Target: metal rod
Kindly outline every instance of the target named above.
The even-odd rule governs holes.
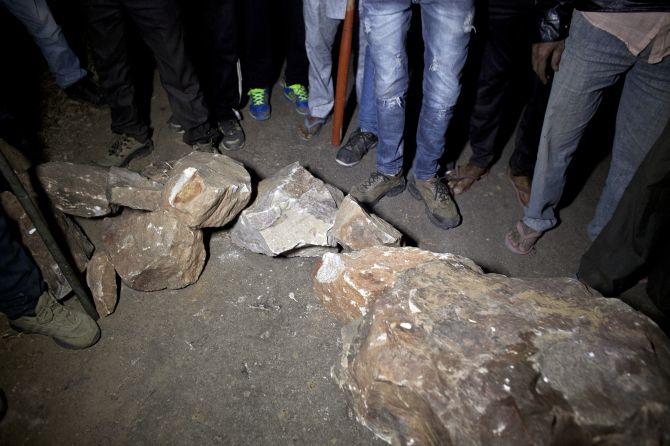
[[[354,17],[355,11],[355,0],[348,0],[342,32],[339,55],[338,66],[336,91],[333,118],[333,122],[331,142],[333,146],[339,146],[342,140],[342,135],[348,78],[352,41]]]
[[[95,320],[99,320],[99,316],[86,289],[83,287],[78,275],[59,247],[50,230],[41,212],[27,192],[2,151],[0,149],[0,172],[8,182],[10,187],[34,225],[37,231],[78,299],[85,312]]]

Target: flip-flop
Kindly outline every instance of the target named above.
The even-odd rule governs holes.
[[[447,176],[448,184],[454,195],[459,195],[465,192],[470,189],[474,183],[488,175],[490,169],[486,168],[478,175],[468,175],[462,173],[469,165],[464,166],[457,166],[455,170],[447,172]],[[467,181],[463,187],[458,192],[454,190],[459,183]]]
[[[327,120],[326,118],[316,118],[311,124],[309,121],[309,117],[306,117],[303,122],[298,128],[298,134],[303,140],[308,141],[318,134],[323,126]]]
[[[521,206],[525,208],[530,200],[531,190],[519,187],[519,186],[514,180],[514,176],[513,176],[510,168],[508,166],[507,171],[507,177],[509,181],[512,185],[514,189],[516,194],[517,200]],[[524,201],[524,197],[526,198]]]

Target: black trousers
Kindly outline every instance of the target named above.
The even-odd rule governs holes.
[[[111,111],[113,132],[130,135],[142,141],[150,136],[149,126],[140,116],[131,74],[126,18],[130,18],[155,57],[162,84],[167,92],[174,117],[186,130],[184,141],[190,144],[209,134],[208,112],[195,71],[185,52],[181,18],[175,0],[82,0],[87,15],[93,56]]]
[[[40,296],[46,289],[40,273],[36,265],[16,240],[9,227],[7,218],[2,209],[0,209],[0,312],[5,314],[9,319],[15,319],[21,316],[33,314]]]
[[[306,53],[305,44],[305,29],[302,0],[243,0],[244,30],[243,75],[245,89],[256,88],[270,88],[275,80],[275,64],[278,58],[274,56],[276,48],[283,46],[286,57],[285,80],[287,85],[300,84],[307,86],[309,64]],[[284,39],[281,43],[277,39]]]
[[[503,148],[505,141],[500,141],[499,133],[502,119],[509,107],[511,100],[520,100],[510,95],[511,87],[515,78],[519,77],[531,79],[530,95],[521,119],[515,142],[515,150],[509,162],[513,175],[532,177],[534,168],[541,131],[550,90],[550,85],[543,85],[532,72],[530,63],[531,45],[532,5],[528,2],[518,2],[516,8],[496,8],[496,1],[492,1],[489,10],[481,68],[477,84],[476,100],[470,120],[470,142],[473,153],[470,159],[470,163],[486,169],[493,163]]]
[[[644,274],[648,275],[647,294],[666,315],[670,317],[670,256],[667,252],[670,248],[670,201],[670,122],[659,139],[647,155],[629,184],[612,218],[582,257],[578,273],[579,278],[606,296],[616,296],[637,283]]]
[[[227,120],[235,117],[234,110],[239,107],[240,100],[238,68],[237,31],[236,0],[205,0],[197,2],[182,0],[181,5],[184,12],[186,44],[188,52],[192,55],[198,75],[201,81],[207,104],[215,121]]]

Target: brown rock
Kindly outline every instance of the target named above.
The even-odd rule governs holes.
[[[120,216],[105,219],[103,229],[103,243],[118,274],[127,285],[135,290],[150,291],[165,289],[179,289],[194,283],[198,278],[204,266],[205,254],[202,232],[190,228],[166,211],[145,212],[125,209]]]
[[[87,270],[86,279],[87,284],[92,293],[94,302],[98,313],[102,316],[107,316],[114,312],[117,301],[117,288],[116,273],[113,265],[107,254],[103,251],[97,251],[90,260]]]
[[[36,171],[37,177],[40,183],[56,208],[67,214],[83,217],[97,217],[106,215],[113,211],[107,198],[106,188],[107,182],[107,169],[95,166],[76,164],[65,162],[50,162],[37,166]]]
[[[595,296],[575,279],[512,279],[498,275],[489,275],[440,260],[421,264],[398,275],[394,287],[376,300],[367,316],[343,328],[343,351],[340,362],[333,368],[333,376],[348,397],[359,421],[392,445],[520,445],[665,444],[670,440],[670,342],[655,324],[620,301]]]
[[[90,241],[76,222],[69,216],[54,208],[53,207],[52,211],[60,232],[54,236],[64,236],[65,241],[71,258],[74,262],[78,270],[82,272],[86,269],[88,262],[95,249],[94,245]]]
[[[394,286],[399,273],[416,267],[420,264],[437,260],[455,265],[459,268],[480,271],[482,270],[469,259],[451,254],[439,254],[411,247],[398,248],[386,247],[373,247],[364,250],[340,254],[325,254],[315,268],[313,287],[316,296],[333,317],[344,323],[349,322],[367,313],[372,303]]]
[[[176,162],[169,178],[165,186],[162,205],[190,227],[221,227],[233,220],[244,208],[250,199],[251,193],[250,176],[242,164],[224,155],[194,151]]]
[[[331,235],[343,248],[351,250],[358,250],[374,246],[399,246],[402,234],[390,224],[381,218],[373,214],[369,214],[353,199],[349,196],[346,196],[339,207],[335,217],[335,222],[330,232]]]
[[[147,210],[151,211],[159,208],[163,189],[163,185],[132,171],[115,167],[110,167],[109,172],[107,186],[107,196],[110,203],[141,210]]]

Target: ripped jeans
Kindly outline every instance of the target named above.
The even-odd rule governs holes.
[[[405,105],[409,79],[405,42],[411,19],[411,3],[418,3],[421,7],[422,31],[425,50],[424,54],[423,97],[416,139],[417,150],[412,169],[413,175],[420,180],[426,180],[436,175],[445,146],[445,133],[460,92],[460,75],[466,59],[474,9],[474,0],[365,0],[364,27],[375,71],[375,90],[379,141],[377,149],[377,170],[382,174],[393,175],[401,172],[403,164],[403,133],[405,122]]]

